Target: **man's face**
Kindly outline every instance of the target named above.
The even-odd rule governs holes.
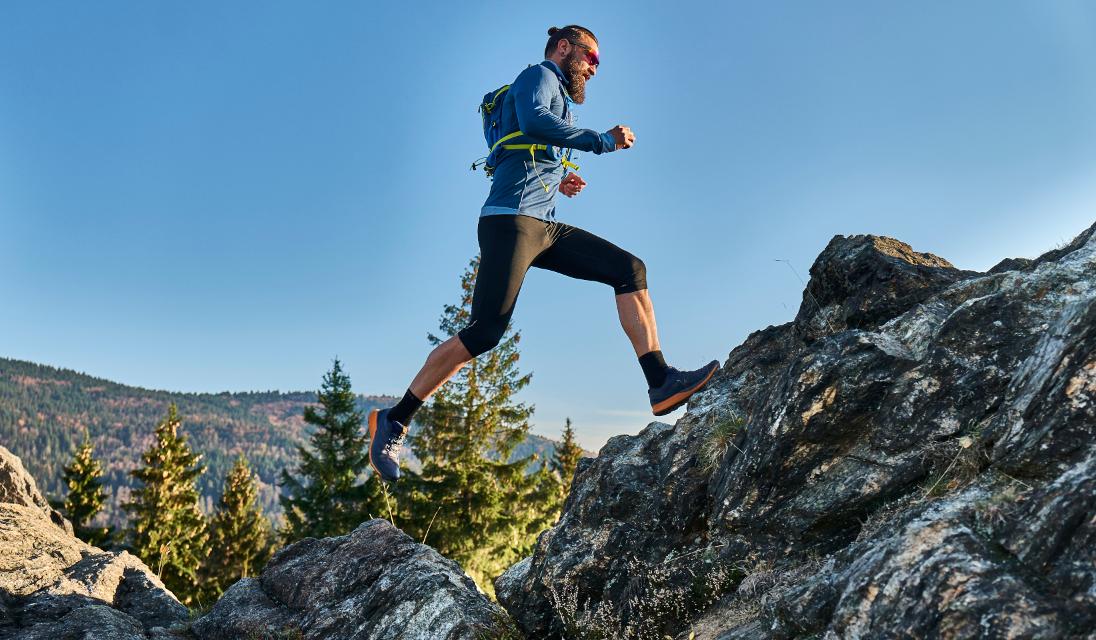
[[[590,63],[588,52],[597,56],[598,52],[597,43],[585,36],[577,45],[572,45],[569,54],[563,59],[562,70],[567,80],[567,91],[576,104],[582,104],[585,100],[585,83],[596,74],[597,66]]]

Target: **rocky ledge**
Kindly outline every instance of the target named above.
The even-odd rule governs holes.
[[[257,578],[245,578],[229,588],[207,615],[194,623],[192,630],[200,640],[300,637],[311,639],[357,638],[375,640],[487,640],[503,636],[509,623],[503,611],[484,596],[457,564],[440,556],[434,549],[416,542],[386,521],[378,519],[364,523],[349,535],[320,539],[306,539],[280,549]]]
[[[0,445],[0,638],[56,640],[83,638],[102,640],[137,640],[177,638],[176,632],[184,634],[189,612],[141,561],[127,552],[108,552],[86,544],[73,536],[71,524],[49,506],[38,490],[35,481],[26,473],[20,460]]]
[[[1072,242],[1033,260],[1007,259],[986,273],[967,272],[893,239],[870,236],[835,237],[816,260],[795,321],[756,332],[730,353],[723,367],[675,425],[653,422],[637,435],[613,437],[596,458],[581,461],[558,524],[540,535],[533,555],[514,565],[494,583],[503,610],[487,600],[457,566],[380,519],[366,522],[344,537],[302,540],[279,551],[261,574],[233,585],[205,616],[186,626],[186,611],[140,562],[127,554],[109,554],[73,539],[67,522],[48,507],[15,457],[0,449],[0,638],[369,639],[635,639],[724,640],[752,638],[1096,638],[1096,233],[1096,224]]]
[[[985,274],[957,270],[945,260],[891,239],[869,236],[835,237],[815,262],[795,321],[758,331],[730,353],[722,369],[675,425],[653,422],[638,435],[612,438],[596,459],[582,461],[559,523],[541,535],[533,555],[510,568],[495,584],[499,599],[529,638],[972,638],[1091,638],[1096,618],[1096,224],[1069,244],[1034,260],[1006,260]]]
[[[241,579],[220,598],[207,615],[192,622],[190,613],[140,560],[126,552],[106,552],[74,538],[71,525],[46,502],[16,456],[0,446],[0,639],[53,640],[260,640],[320,639],[483,640],[519,636],[504,611],[480,592],[459,566],[380,519],[364,523],[349,535],[322,539],[305,539],[279,550],[258,577]]]

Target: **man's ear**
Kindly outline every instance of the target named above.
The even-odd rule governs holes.
[[[572,46],[570,42],[566,38],[561,38],[557,43],[557,47],[556,52],[560,54],[564,59],[568,55]]]

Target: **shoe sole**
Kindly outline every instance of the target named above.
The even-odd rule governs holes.
[[[682,391],[653,406],[652,409],[655,416],[661,416],[672,412],[687,402],[691,396],[701,389],[719,369],[719,367],[714,367],[705,378],[691,388]]]
[[[368,430],[370,441],[369,462],[370,466],[381,480],[384,480],[384,476],[377,467],[373,464],[372,455],[372,443],[373,443],[377,426],[377,418],[379,414],[379,409],[372,409],[368,418]]]

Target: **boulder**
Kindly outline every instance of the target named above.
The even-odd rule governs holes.
[[[1089,476],[1096,432],[1096,224],[1072,242],[1021,267],[980,274],[957,270],[944,260],[890,239],[871,236],[836,237],[816,261],[796,321],[755,333],[731,353],[722,369],[675,425],[652,423],[637,435],[612,438],[596,459],[580,465],[558,525],[540,535],[534,553],[496,580],[496,593],[523,632],[535,638],[570,638],[588,634],[624,638],[710,638],[1068,637],[1096,623],[1094,544],[1096,513]]]
[[[127,552],[108,552],[87,544],[71,535],[71,526],[59,526],[30,477],[26,475],[18,458],[0,446],[0,459],[5,469],[21,471],[0,476],[0,494],[9,501],[0,504],[0,637],[63,639],[68,638],[154,638],[168,628],[185,626],[189,616],[188,611],[141,561]]]
[[[849,329],[874,329],[957,281],[973,276],[974,272],[958,270],[946,260],[930,253],[919,253],[903,242],[890,238],[871,235],[835,236],[811,266],[810,277],[794,325],[799,336],[809,343],[821,337]]]
[[[70,534],[73,532],[71,523],[66,520],[59,511],[52,508],[38,490],[36,483],[31,475],[27,473],[20,459],[0,444],[0,504],[17,504],[37,509],[49,520]]]
[[[475,583],[454,563],[427,546],[418,543],[386,521],[377,519],[364,523],[348,535],[321,539],[305,538],[278,551],[257,578],[242,579],[226,591],[210,612],[191,626],[198,640],[231,640],[250,637],[263,638],[302,637],[311,640],[354,638],[417,640],[474,640],[502,637],[506,630],[505,613],[476,588]]]

